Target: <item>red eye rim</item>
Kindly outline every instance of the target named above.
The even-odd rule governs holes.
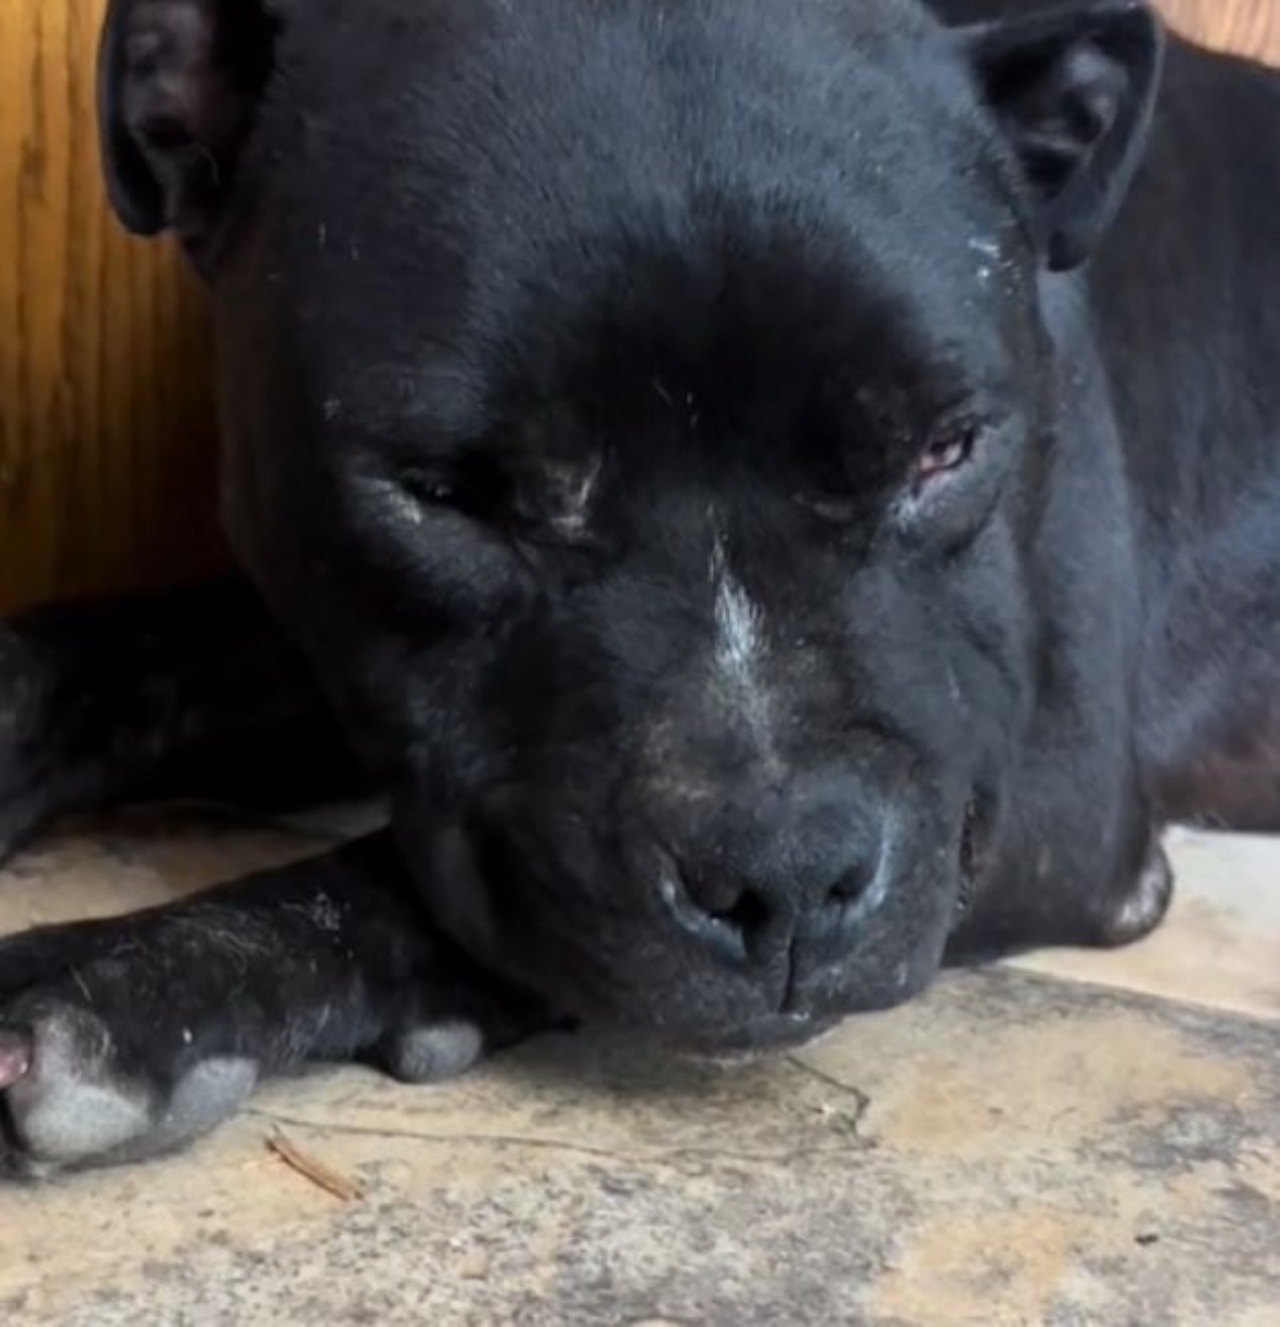
[[[940,476],[960,469],[971,460],[976,447],[980,431],[977,423],[963,423],[948,428],[933,439],[917,461],[914,475],[916,483],[924,483]]]

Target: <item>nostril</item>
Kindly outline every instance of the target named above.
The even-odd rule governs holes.
[[[745,938],[749,938],[768,923],[772,910],[766,898],[762,894],[745,888],[729,908],[711,911],[707,914],[713,921],[733,928]]]
[[[860,865],[846,871],[829,887],[825,901],[828,908],[841,910],[851,904],[857,903],[865,894],[871,883],[871,873]]]
[[[753,943],[773,918],[774,908],[764,893],[720,876],[705,878],[691,873],[687,865],[676,860],[672,864],[674,868],[663,880],[661,892],[673,916],[685,931],[707,944],[728,960],[740,963],[749,956]]]

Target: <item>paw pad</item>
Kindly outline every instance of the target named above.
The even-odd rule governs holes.
[[[474,1065],[484,1052],[484,1038],[480,1028],[471,1022],[459,1020],[430,1025],[400,1033],[390,1039],[385,1049],[386,1067],[391,1074],[402,1081],[416,1083],[438,1082],[459,1075]]]

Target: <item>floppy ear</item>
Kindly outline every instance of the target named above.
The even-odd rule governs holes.
[[[239,152],[272,67],[275,26],[266,0],[110,0],[98,52],[97,95],[101,155],[109,199],[122,223],[137,234],[152,234],[169,227],[191,235],[209,223],[226,194]]]
[[[1159,20],[1142,0],[1071,0],[1057,5],[960,30],[986,99],[1014,148],[1038,203],[1040,235],[1047,265],[1057,272],[1082,264],[1120,210],[1144,152],[1162,70],[1165,34]]]

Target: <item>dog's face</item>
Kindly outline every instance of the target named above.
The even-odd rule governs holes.
[[[949,32],[908,4],[807,2],[783,14],[767,0],[509,6],[485,0],[281,6],[246,20],[243,4],[118,4],[104,59],[108,155],[117,202],[138,228],[175,220],[213,279],[228,454],[228,520],[244,558],[314,660],[393,795],[397,833],[439,920],[476,956],[571,1012],[622,1019],[704,1048],[746,1048],[807,1037],[843,1013],[894,1004],[924,986],[982,881],[981,862],[1036,694],[1027,561],[1049,457],[1053,361],[1038,309],[1041,270],[1075,264],[1118,205],[1154,78],[1155,29],[1129,5],[1076,6],[1093,17]],[[210,26],[185,63],[147,35],[160,14],[179,48],[195,13]],[[207,76],[186,99],[162,100],[194,64]],[[203,116],[177,147],[173,118]]]

